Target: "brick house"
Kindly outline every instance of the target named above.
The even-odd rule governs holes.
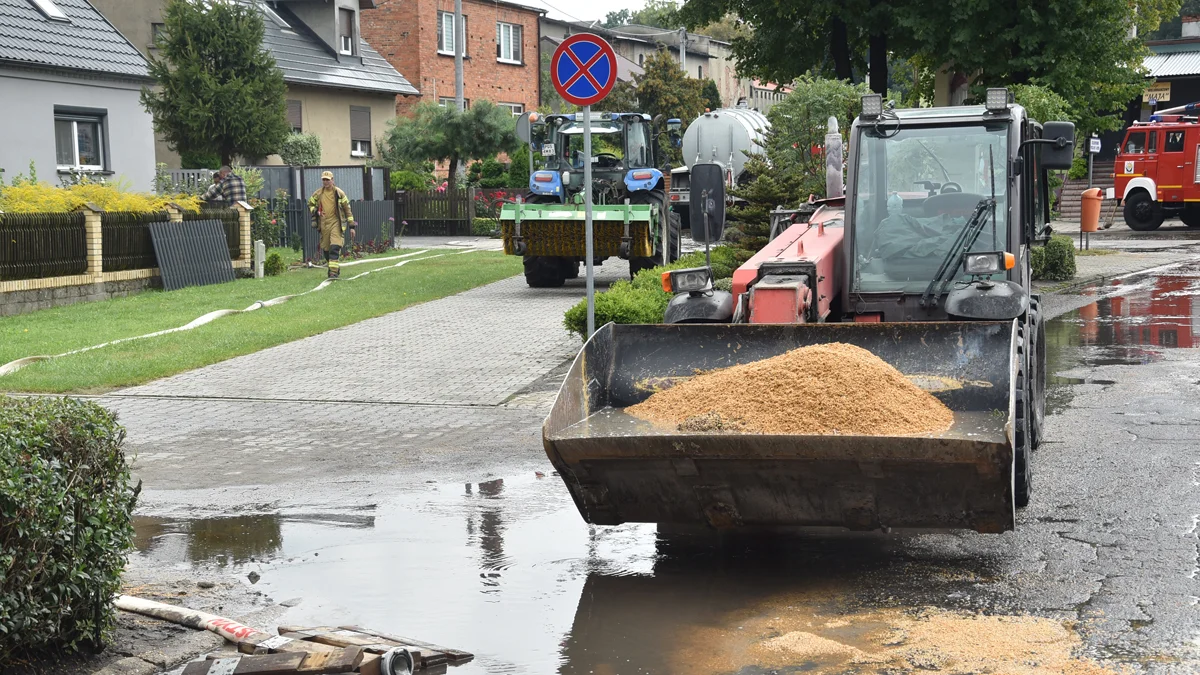
[[[545,10],[501,0],[462,0],[466,36],[464,55],[464,97],[469,105],[474,100],[488,100],[511,109],[514,115],[537,108],[539,100],[539,20]],[[454,17],[454,0],[375,0],[376,8],[361,11],[362,36],[395,68],[402,73],[421,91],[421,96],[397,97],[397,114],[403,115],[416,102],[427,101],[453,104],[455,98]]]

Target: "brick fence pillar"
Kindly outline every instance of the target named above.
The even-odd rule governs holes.
[[[240,248],[241,256],[239,259],[248,263],[251,259],[252,252],[251,231],[251,211],[253,210],[250,204],[244,201],[239,201],[234,204],[233,208],[237,210],[239,216],[240,236]]]
[[[87,275],[91,278],[93,283],[98,283],[102,280],[103,266],[103,256],[102,217],[104,210],[90,202],[78,209],[84,212],[85,220],[85,232],[87,256]]]
[[[175,223],[179,223],[183,222],[183,211],[181,207],[176,204],[172,203],[171,204],[167,204],[165,208],[169,217],[169,222]]]

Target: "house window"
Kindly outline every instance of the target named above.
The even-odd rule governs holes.
[[[439,97],[438,102],[439,105],[445,107],[456,107],[456,98],[452,96],[453,97]],[[470,108],[470,101],[468,98],[464,98],[464,108]]]
[[[518,116],[524,113],[524,104],[508,103],[498,103],[497,106],[499,107],[506,108],[510,110],[513,116]]]
[[[699,79],[703,79],[703,67],[702,65],[697,67],[697,78]]]
[[[455,53],[455,35],[452,29],[454,12],[438,12],[438,45],[437,49],[439,53],[453,56]],[[468,16],[464,14],[462,17],[462,33],[464,36],[468,35],[467,31],[468,23]],[[462,52],[465,57],[467,54],[467,41],[464,40],[464,44]]]
[[[355,52],[355,20],[354,11],[347,9],[339,9],[339,35],[340,53],[346,55],[353,55]]]
[[[350,106],[351,150],[351,157],[371,157],[371,134],[370,107]]]
[[[31,0],[32,4],[44,14],[49,19],[55,21],[70,22],[70,18],[51,0]]]
[[[152,38],[151,45],[153,46],[157,45],[161,35],[163,34],[165,27],[165,23],[151,23]]]
[[[302,132],[302,102],[298,100],[287,100],[287,117],[289,125],[292,131],[298,133]]]
[[[644,63],[644,54],[639,54],[638,57],[638,65],[643,67]]]
[[[521,25],[497,22],[497,60],[505,63],[522,64],[522,29]]]
[[[77,115],[55,112],[55,135],[57,164],[59,169],[78,170],[105,170],[104,141],[104,114]]]

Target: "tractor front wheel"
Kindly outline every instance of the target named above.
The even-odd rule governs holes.
[[[555,288],[563,286],[567,278],[574,278],[578,273],[578,263],[572,259],[566,258],[543,256],[526,256],[523,261],[524,265],[524,271],[527,283],[532,288]]]

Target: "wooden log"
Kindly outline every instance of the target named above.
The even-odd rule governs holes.
[[[402,645],[415,647],[434,652],[440,652],[445,654],[449,662],[456,665],[470,661],[474,659],[474,655],[468,652],[449,648],[430,643],[392,635],[355,626],[341,626],[340,629],[354,631],[378,638],[396,642]]]

